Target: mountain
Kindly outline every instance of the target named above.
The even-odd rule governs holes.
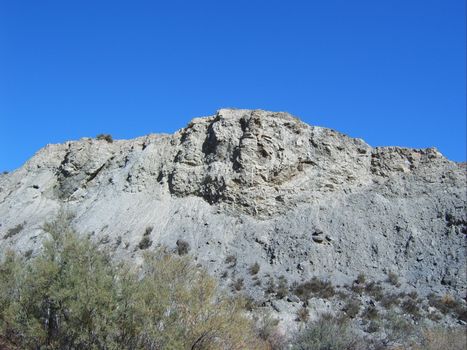
[[[401,288],[415,288],[422,296],[431,293],[464,296],[467,289],[465,243],[467,231],[466,166],[447,159],[435,149],[411,149],[396,147],[371,147],[362,140],[349,137],[333,130],[307,125],[289,114],[255,110],[222,109],[212,116],[193,119],[187,127],[172,134],[149,135],[130,140],[113,140],[109,137],[89,138],[46,146],[20,168],[9,174],[0,175],[0,252],[11,249],[29,256],[39,253],[45,235],[42,226],[62,209],[74,214],[73,224],[78,232],[90,235],[117,259],[141,261],[142,251],[163,245],[175,251],[188,251],[227,287],[241,282],[240,288],[257,300],[264,300],[266,286],[257,282],[262,279],[287,280],[287,285],[297,285],[315,276],[338,285],[351,284],[360,273],[377,281],[395,275]]]

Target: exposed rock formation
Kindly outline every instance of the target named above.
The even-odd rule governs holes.
[[[337,281],[350,281],[361,271],[370,276],[381,276],[390,271],[397,273],[403,284],[415,286],[422,292],[445,291],[456,294],[466,292],[465,240],[467,231],[466,167],[448,160],[435,149],[407,149],[395,147],[372,148],[362,140],[351,138],[329,129],[310,126],[285,113],[223,109],[214,116],[195,119],[185,128],[172,135],[150,135],[132,140],[107,141],[87,138],[59,145],[47,145],[21,168],[10,174],[0,176],[0,252],[10,248],[29,254],[37,251],[44,236],[41,226],[61,208],[74,212],[76,228],[81,232],[91,234],[118,258],[138,259],[141,251],[138,246],[145,232],[152,243],[150,250],[161,244],[177,249],[177,241],[187,241],[190,252],[214,274],[223,275],[229,268],[225,261],[227,256],[236,256],[236,263],[225,283],[243,275],[249,292],[258,297],[263,292],[254,286],[247,269],[255,262],[260,264],[259,275],[286,276],[289,281],[299,281],[312,276],[325,276]]]

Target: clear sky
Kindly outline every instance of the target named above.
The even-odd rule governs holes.
[[[40,148],[48,144],[109,132],[116,138],[131,138],[154,132],[172,132],[186,125],[193,117],[213,114],[218,108],[229,107],[288,111],[310,124],[330,127],[354,137],[364,138],[371,146],[394,145],[413,147],[436,147],[451,160],[464,161],[466,157],[466,26],[464,0],[232,0],[193,1],[92,0],[0,0],[0,170],[12,170],[20,166]]]

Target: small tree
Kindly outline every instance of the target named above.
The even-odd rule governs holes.
[[[61,215],[58,219],[43,227],[50,237],[44,244],[43,253],[26,261],[9,252],[0,266],[0,340],[7,339],[22,349],[207,349],[263,349],[263,343],[254,334],[252,322],[243,315],[244,302],[221,295],[214,280],[203,270],[195,266],[188,256],[178,257],[161,250],[145,254],[141,269],[122,263],[117,265],[89,239],[80,237],[71,229],[69,216]]]

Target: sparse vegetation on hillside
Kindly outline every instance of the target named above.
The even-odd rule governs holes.
[[[235,272],[236,256],[230,255],[224,261],[231,270],[224,272],[223,277],[230,280],[231,294],[218,288],[213,278],[191,260],[188,242],[177,240],[177,249],[161,248],[153,252],[143,251],[144,261],[141,266],[112,262],[111,258],[88,238],[81,238],[71,229],[69,216],[62,213],[58,219],[43,227],[49,236],[42,251],[28,251],[22,256],[9,252],[0,263],[0,349],[110,349],[158,350],[163,349],[223,349],[263,349],[274,350],[297,349],[357,350],[376,349],[429,349],[460,350],[464,334],[456,329],[426,328],[421,318],[436,320],[436,315],[444,314],[462,322],[465,317],[465,303],[449,295],[441,296],[431,295],[426,301],[415,291],[384,293],[383,285],[394,291],[394,287],[359,276],[352,286],[360,285],[361,296],[351,292],[348,286],[334,286],[327,280],[315,277],[300,284],[289,283],[284,275],[275,279],[267,273],[259,273],[259,263],[248,266],[249,277],[245,280]],[[269,310],[258,300],[247,296],[251,282],[259,282],[263,278],[265,295],[280,306],[295,302],[294,319],[298,324],[298,331],[291,334],[287,328],[277,327],[277,320],[263,312]],[[325,314],[317,318],[312,299],[327,299],[326,303],[340,303],[339,311],[334,314]],[[143,231],[143,241],[151,236],[152,226]],[[428,305],[440,312],[428,311]]]

